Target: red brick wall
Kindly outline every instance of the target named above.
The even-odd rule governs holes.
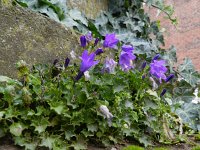
[[[161,21],[161,25],[166,29],[165,38],[166,48],[168,48],[172,45],[173,45],[177,48],[178,62],[181,63],[184,58],[187,57],[191,58],[197,70],[200,71],[200,0],[168,0],[167,3],[173,5],[175,9],[175,16],[177,16],[178,20],[178,25],[176,28],[168,21],[170,20],[165,19],[161,16],[157,18],[155,17],[156,11],[154,10],[146,10],[152,14],[152,19],[160,19]]]

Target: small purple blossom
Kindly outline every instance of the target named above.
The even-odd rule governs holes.
[[[152,61],[157,60],[160,56],[160,54],[156,54],[152,60]]]
[[[115,68],[117,64],[117,62],[116,62],[111,58],[109,58],[107,57],[104,64],[103,71],[106,72],[111,73],[115,73]]]
[[[103,51],[101,48],[98,48],[95,52],[96,55],[99,55],[104,52]]]
[[[87,44],[86,38],[83,34],[80,38],[81,47],[86,47],[86,42]]]
[[[160,80],[163,79],[164,79],[165,81],[166,77],[165,73],[167,72],[167,68],[165,66],[165,61],[163,60],[153,60],[151,64],[150,62],[150,74],[154,76]]]
[[[94,44],[95,47],[98,43],[99,41],[99,38],[96,38]]]
[[[121,67],[123,71],[127,71],[131,69],[132,67],[133,69],[133,66],[132,61],[136,59],[136,58],[135,54],[134,56],[132,52],[126,52],[122,51],[119,59],[119,64]]]
[[[75,79],[77,81],[85,74],[83,72],[79,71],[79,72]]]
[[[93,40],[92,33],[90,30],[85,36],[86,38],[86,40],[88,43]]]
[[[143,70],[146,66],[147,65],[146,61],[142,63],[141,69]]]
[[[100,62],[98,61],[94,61],[95,57],[95,53],[88,54],[88,52],[89,51],[85,50],[84,51],[82,54],[82,55],[80,59],[82,60],[80,68],[81,73],[82,72],[84,72],[88,70],[93,66],[94,66]]]
[[[115,34],[113,33],[111,34],[106,34],[105,39],[103,45],[106,49],[106,47],[111,48],[115,48],[119,41],[115,36]]]
[[[165,82],[168,82],[174,78],[174,74],[170,74],[166,79]]]
[[[68,67],[70,60],[68,57],[65,59],[65,63],[64,66],[65,68]]]
[[[161,97],[165,95],[164,94],[168,91],[165,89],[163,89],[160,95]]]
[[[127,52],[131,52],[131,54],[134,49],[131,45],[123,45],[122,47],[122,51]]]

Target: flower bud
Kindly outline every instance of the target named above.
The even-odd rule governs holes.
[[[98,48],[95,52],[96,55],[99,55],[104,52],[103,51],[101,48]]]
[[[160,95],[161,97],[165,95],[163,94],[165,94],[167,90],[165,89],[163,89]]]
[[[67,68],[69,64],[70,60],[68,57],[65,59],[65,62],[64,67]]]
[[[152,60],[152,61],[157,60],[160,56],[160,54],[156,54]]]
[[[165,82],[168,82],[174,78],[174,74],[170,74],[166,79]]]
[[[86,45],[87,41],[85,36],[83,35],[80,37],[81,47],[86,47]]]

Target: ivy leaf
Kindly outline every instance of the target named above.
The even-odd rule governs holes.
[[[31,141],[27,141],[27,138],[21,137],[14,137],[15,144],[18,145],[22,146],[23,147],[24,145],[25,149],[26,150],[35,150],[37,146],[38,143],[34,141],[35,142]]]
[[[63,101],[59,102],[54,102],[50,103],[50,109],[55,111],[56,113],[60,115],[63,111],[64,109],[64,104],[61,102]]]
[[[11,133],[16,136],[21,136],[22,132],[25,128],[25,126],[21,123],[13,123],[9,128]]]
[[[73,9],[69,11],[69,14],[72,19],[77,20],[78,20],[85,25],[88,26],[88,22],[85,17],[84,18],[80,11],[76,9]]]
[[[179,108],[174,112],[176,113],[180,116],[184,123],[186,123],[190,127],[195,130],[197,130],[199,125],[200,125],[199,121],[200,119],[200,105],[192,103],[184,103],[181,108]]]
[[[87,149],[86,141],[84,141],[82,137],[77,137],[77,141],[75,142],[72,143],[74,144],[70,145],[76,150],[82,150]]]
[[[98,130],[98,126],[95,124],[87,124],[88,131],[95,132]]]
[[[69,130],[67,131],[65,131],[65,139],[69,140],[70,142],[71,138],[71,137],[75,137],[76,135],[76,134]]]
[[[31,126],[34,126],[35,127],[35,131],[38,131],[36,132],[41,133],[45,131],[46,129],[50,124],[47,117],[46,118],[44,117],[40,117],[40,119],[36,120],[34,119],[31,124]]]
[[[5,113],[5,111],[0,111],[0,122],[3,117]]]
[[[139,138],[140,143],[144,144],[145,147],[149,146],[150,144],[151,146],[150,140],[148,138],[148,136],[147,138],[144,134],[144,136],[140,137]]]
[[[0,82],[9,82],[11,79],[12,81],[12,79],[6,76],[4,76],[0,75]]]
[[[45,137],[47,138],[43,138],[40,145],[41,146],[48,147],[46,148],[52,149],[54,144],[56,140],[54,137]]]
[[[114,93],[118,93],[124,90],[126,86],[120,85],[116,85],[115,87],[114,85],[113,91],[114,89]]]

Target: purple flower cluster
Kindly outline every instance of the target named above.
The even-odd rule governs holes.
[[[117,64],[117,62],[116,62],[111,58],[109,58],[107,57],[104,64],[103,71],[104,72],[111,73],[115,73],[115,68]]]
[[[119,40],[117,39],[115,34],[113,33],[111,34],[106,34],[105,39],[103,45],[103,47],[108,48],[116,48],[117,43],[118,45]]]
[[[131,69],[132,67],[133,69],[133,63],[132,61],[136,59],[136,57],[133,53],[134,48],[130,45],[123,45],[122,47],[122,51],[119,59],[119,63],[123,71],[127,71]]]
[[[165,80],[166,78],[165,72],[166,73],[167,72],[167,68],[165,66],[165,61],[163,60],[153,60],[150,64],[150,74],[154,76],[160,80],[161,82],[161,79]]]
[[[81,73],[82,72],[84,72],[88,70],[93,66],[94,66],[100,62],[98,61],[94,61],[95,57],[95,53],[88,54],[88,51],[87,50],[83,50],[85,51],[83,52],[81,57],[79,58],[82,60],[80,68]]]

